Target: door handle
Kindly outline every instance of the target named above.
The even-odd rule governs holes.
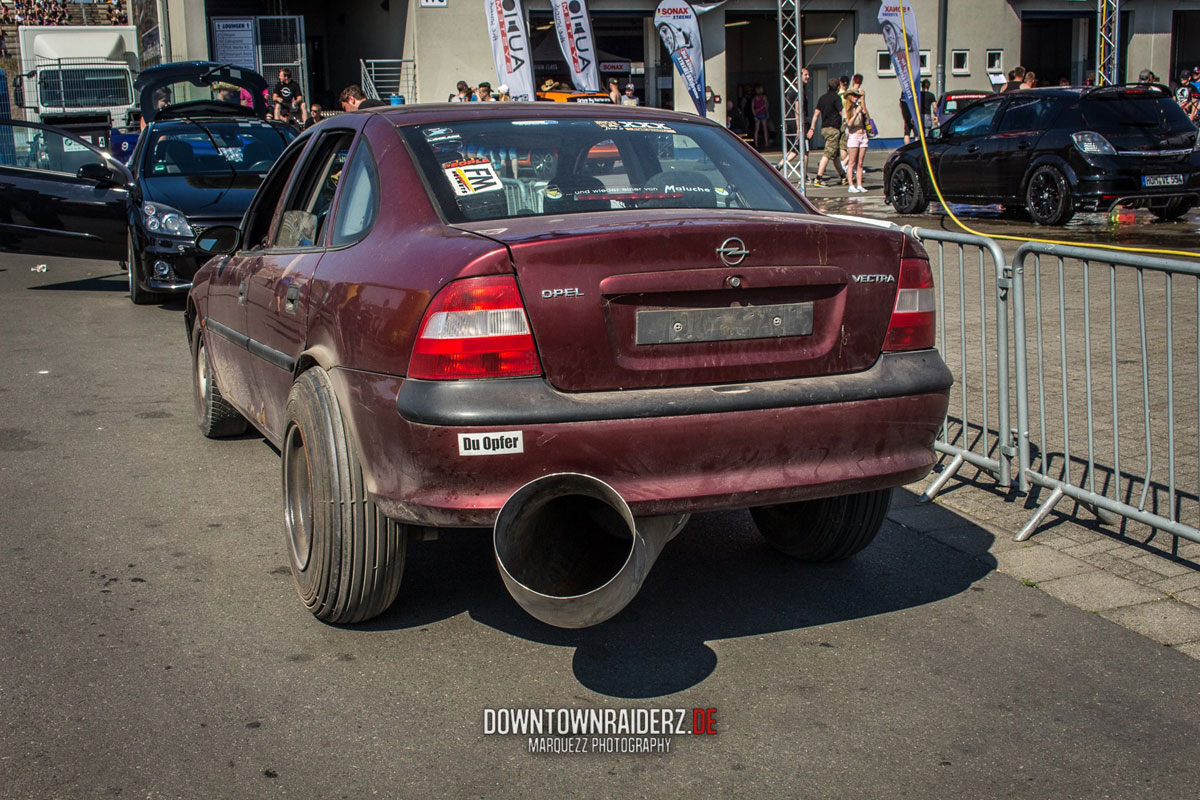
[[[1017,145],[1018,150],[1025,150],[1030,149],[1031,145],[1028,141],[1024,140],[1020,140]]]
[[[238,296],[238,301],[239,305],[245,305],[246,301],[247,284],[247,280],[242,280],[239,285]]]
[[[980,148],[978,145],[969,145],[966,149],[968,153],[975,153],[979,152]]]
[[[299,286],[294,284],[289,286],[286,292],[285,303],[285,313],[295,314],[296,310],[296,303],[298,299],[299,291]]]

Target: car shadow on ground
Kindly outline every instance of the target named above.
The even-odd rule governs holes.
[[[119,270],[118,272],[95,275],[75,280],[49,284],[29,286],[28,289],[32,291],[67,291],[90,292],[129,292],[128,278],[125,272]]]
[[[776,553],[757,535],[746,511],[695,515],[685,530],[667,546],[640,593],[629,606],[610,621],[588,629],[567,630],[550,627],[525,614],[508,595],[498,575],[488,531],[445,532],[436,542],[412,541],[404,580],[397,603],[383,616],[356,629],[379,630],[414,629],[467,612],[473,619],[511,635],[548,645],[574,648],[573,671],[580,684],[599,694],[624,698],[652,698],[679,692],[703,682],[716,668],[718,656],[707,642],[810,628],[899,611],[941,600],[963,592],[995,568],[989,556],[974,557],[893,522],[886,523],[875,543],[857,556],[840,564],[803,564]],[[964,551],[986,554],[993,535],[946,510],[931,506],[931,512],[945,514],[944,526],[975,540]],[[814,630],[812,647],[833,646]],[[897,491],[900,503],[911,502],[911,495]]]

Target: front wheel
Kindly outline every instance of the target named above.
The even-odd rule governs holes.
[[[869,545],[881,528],[890,504],[892,489],[885,489],[843,496],[751,509],[752,518],[767,542],[778,550],[797,559],[815,562],[833,562],[849,558]]]
[[[1074,214],[1074,201],[1068,181],[1059,169],[1051,165],[1042,165],[1035,170],[1029,180],[1026,191],[1026,207],[1033,221],[1038,224],[1055,226],[1062,225],[1069,221]]]
[[[889,179],[889,191],[892,206],[899,214],[906,215],[923,214],[927,208],[929,203],[925,196],[915,169],[909,164],[901,163],[894,168]]]
[[[203,435],[208,438],[219,438],[238,435],[245,432],[248,422],[221,394],[212,371],[200,324],[198,319],[192,330],[193,382],[193,395],[197,422]]]
[[[288,396],[282,459],[282,481],[286,543],[292,574],[302,603],[318,618],[336,624],[357,623],[379,615],[392,604],[399,590],[404,567],[409,528],[384,516],[367,495],[361,466],[355,445],[348,434],[328,373],[318,367],[301,374]]]
[[[141,258],[134,245],[133,237],[131,234],[128,238],[127,255],[129,297],[134,305],[147,305],[159,302],[160,299],[158,295],[143,288],[140,282],[140,268]]]

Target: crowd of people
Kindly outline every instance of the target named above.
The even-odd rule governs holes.
[[[66,0],[13,0],[0,6],[0,25],[17,25],[46,26],[71,24]],[[105,23],[113,25],[128,25],[128,14],[121,0],[110,0],[102,5]]]

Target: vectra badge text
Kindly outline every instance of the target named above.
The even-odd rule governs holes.
[[[853,276],[854,283],[894,283],[896,279],[893,275],[887,274],[857,274]]]

